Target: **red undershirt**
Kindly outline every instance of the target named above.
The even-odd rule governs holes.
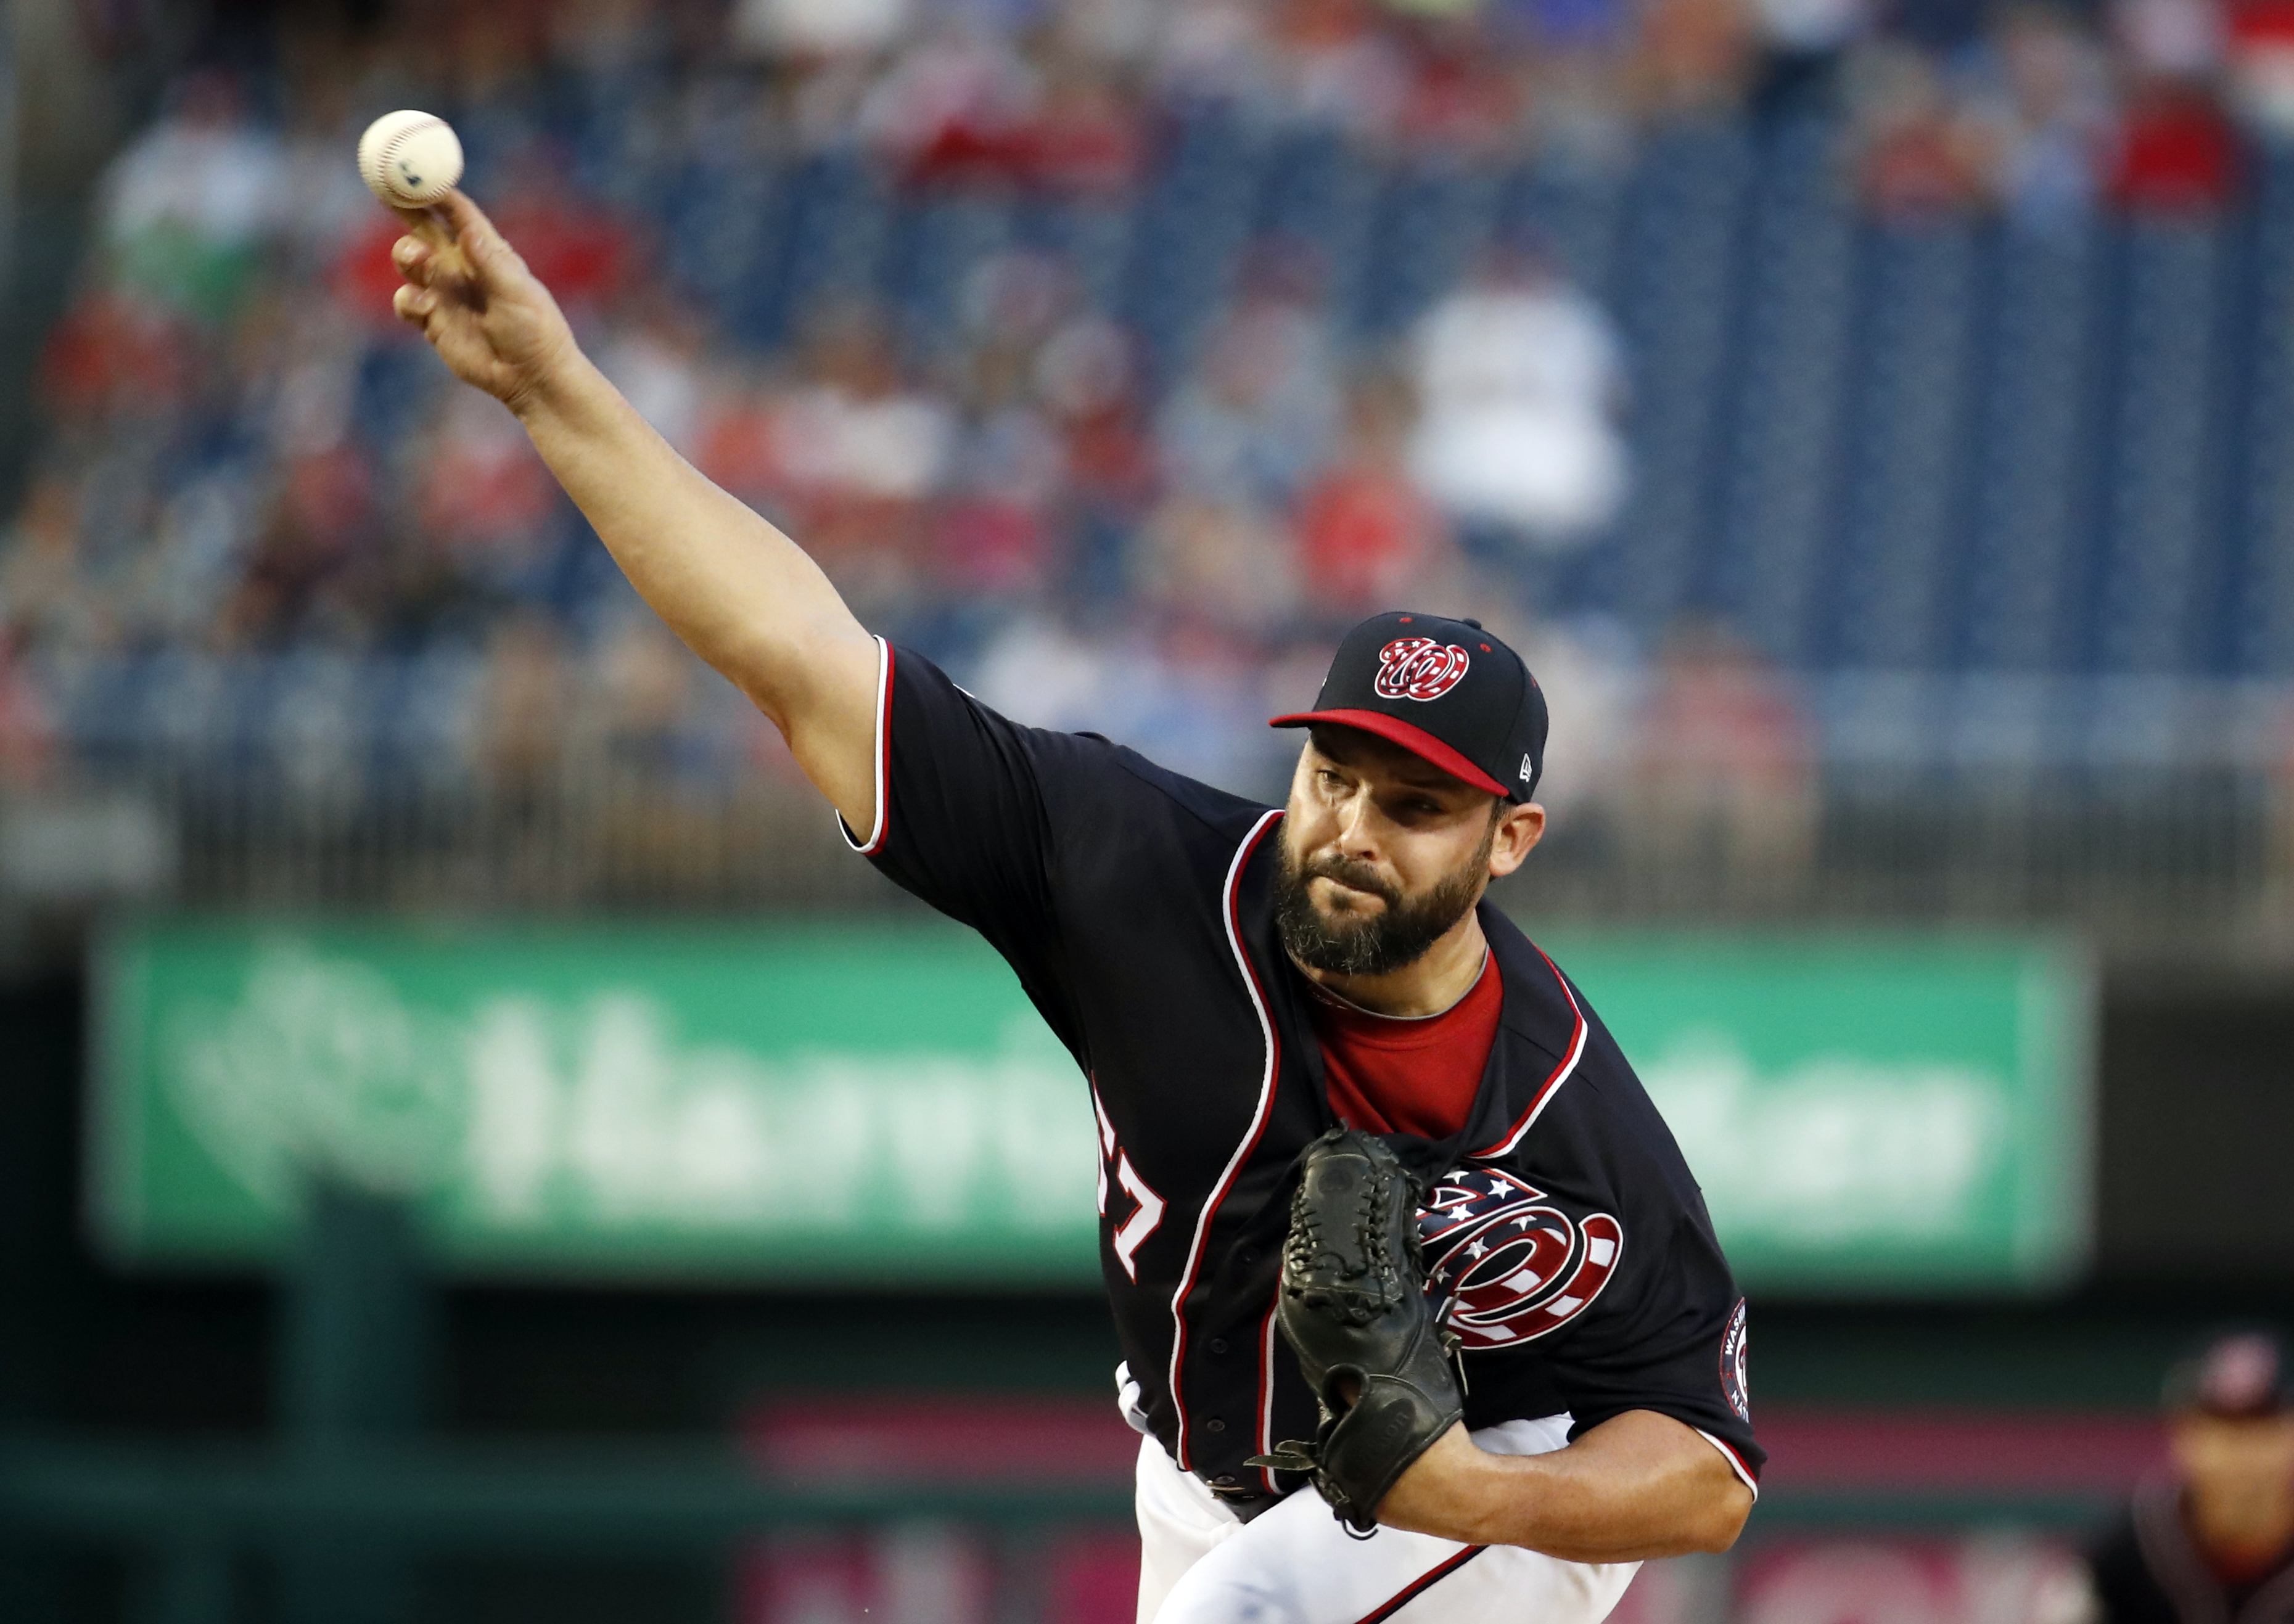
[[[1371,1133],[1401,1133],[1439,1141],[1461,1131],[1471,1109],[1497,1031],[1502,1003],[1502,984],[1489,954],[1472,988],[1446,1011],[1423,1019],[1379,1016],[1338,1001],[1317,987],[1310,1002],[1313,1020],[1322,1052],[1330,1104],[1341,1123]]]

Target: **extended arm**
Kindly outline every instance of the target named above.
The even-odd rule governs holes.
[[[1684,1424],[1653,1411],[1633,1409],[1593,1427],[1565,1449],[1542,1455],[1502,1457],[1473,1445],[1462,1425],[1454,1426],[1399,1478],[1378,1509],[1380,1522],[1468,1543],[1523,1546],[1567,1561],[1607,1563],[1727,1548],[1734,1542],[1753,1506],[1753,1494],[1712,1444]]]
[[[646,423],[580,350],[554,299],[479,209],[458,191],[438,207],[458,257],[428,215],[409,215],[411,231],[393,250],[405,284],[395,296],[397,314],[422,330],[456,376],[503,401],[641,596],[688,646],[741,688],[785,737],[801,767],[855,831],[867,832],[875,818],[873,751],[878,650],[818,566],[782,532],[700,475]]]

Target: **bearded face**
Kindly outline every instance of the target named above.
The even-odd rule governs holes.
[[[1473,908],[1486,878],[1500,820],[1493,816],[1474,855],[1415,894],[1405,893],[1368,865],[1330,849],[1308,857],[1293,848],[1289,824],[1283,829],[1275,898],[1277,928],[1282,943],[1293,960],[1311,970],[1347,977],[1375,977],[1401,970],[1420,958]],[[1334,884],[1317,888],[1318,877]]]

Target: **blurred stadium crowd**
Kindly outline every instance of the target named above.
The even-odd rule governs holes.
[[[557,294],[609,374],[693,462],[799,536],[868,620],[1030,720],[1102,729],[1199,774],[1261,786],[1281,767],[1261,719],[1306,695],[1336,627],[1396,601],[1475,609],[1523,640],[1556,695],[1555,796],[1585,795],[1644,762],[1704,793],[1732,773],[1781,844],[1804,843],[1808,775],[1919,725],[1999,759],[2087,751],[2283,752],[2276,703],[2237,697],[2294,663],[2294,501],[2273,467],[2294,410],[2283,296],[2260,292],[2294,254],[2294,6],[2282,0],[2122,0],[2106,9],[1827,0],[735,0],[735,4],[410,4],[355,29],[283,7],[277,34],[183,76],[108,175],[77,300],[47,339],[39,385],[50,426],[26,499],[0,537],[0,762],[19,784],[151,764],[326,784],[455,773],[545,778],[582,753],[704,783],[779,768],[778,743],[652,625],[499,405],[460,390],[389,314],[391,219],[361,189],[349,155],[366,118],[399,105],[448,116],[470,151],[468,183]],[[1984,674],[1973,688],[1889,687],[1902,672]],[[2190,695],[2209,682],[2222,723],[2194,730]]]

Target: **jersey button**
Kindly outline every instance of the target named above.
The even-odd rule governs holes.
[[[1207,1420],[1205,1428],[1209,1432],[1214,1433],[1224,1433],[1225,1424],[1222,1418],[1213,1417]]]
[[[1224,1354],[1228,1350],[1228,1345],[1225,1340],[1222,1338],[1212,1338],[1208,1344],[1209,1351],[1214,1354]]]

